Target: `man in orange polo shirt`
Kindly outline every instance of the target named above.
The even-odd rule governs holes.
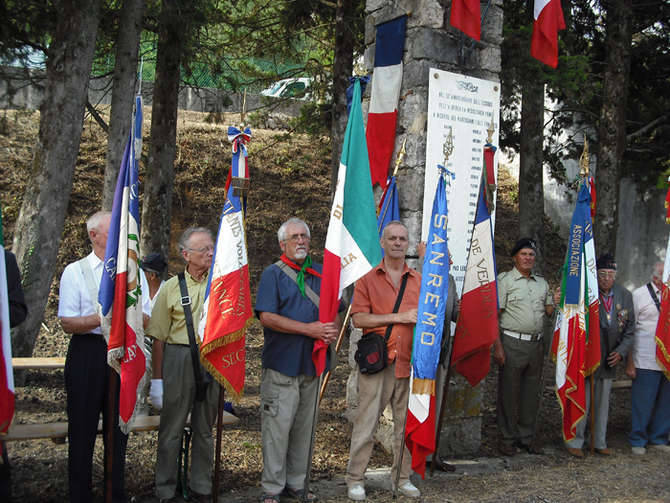
[[[385,254],[382,262],[356,283],[351,310],[353,323],[365,333],[375,332],[384,337],[388,324],[393,326],[387,343],[388,357],[387,367],[377,373],[370,375],[359,373],[359,408],[353,423],[349,462],[346,477],[349,499],[356,501],[365,501],[364,476],[374,444],[373,436],[380,417],[387,405],[391,404],[394,419],[393,466],[391,472],[393,486],[400,458],[401,448],[405,448],[397,490],[405,496],[416,498],[420,497],[420,492],[409,480],[411,469],[411,455],[404,446],[404,435],[403,428],[408,402],[411,350],[414,326],[417,320],[417,311],[421,280],[421,275],[406,265],[405,256],[409,244],[407,227],[399,221],[392,221],[385,227],[380,241]],[[403,296],[397,313],[392,313],[399,292],[402,278],[408,276]]]

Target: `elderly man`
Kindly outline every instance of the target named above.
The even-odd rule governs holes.
[[[283,253],[280,260],[266,268],[262,274],[258,289],[255,309],[264,329],[264,345],[262,355],[261,416],[263,467],[261,483],[263,490],[262,503],[277,503],[282,494],[305,501],[316,501],[313,493],[304,494],[304,486],[307,475],[313,422],[319,382],[311,357],[315,340],[321,340],[329,344],[337,338],[338,328],[335,322],[320,323],[318,307],[322,266],[311,262],[310,251],[310,232],[306,223],[297,218],[291,218],[282,224],[278,231],[279,246]]]
[[[356,501],[365,500],[364,476],[374,445],[373,436],[380,417],[387,405],[391,404],[394,422],[392,487],[399,469],[398,491],[407,497],[420,498],[420,491],[410,482],[411,456],[404,444],[404,422],[407,411],[409,392],[410,360],[414,327],[417,321],[417,311],[421,280],[421,275],[406,265],[405,255],[409,245],[408,231],[405,225],[398,221],[391,221],[384,228],[380,242],[385,254],[382,262],[356,282],[351,311],[354,325],[365,333],[375,332],[383,337],[387,332],[387,327],[392,326],[387,342],[388,356],[387,367],[372,375],[359,373],[359,407],[354,420],[346,478],[349,499]],[[400,303],[396,311],[395,306],[401,296]],[[400,464],[401,448],[404,452]],[[400,294],[404,282],[404,293]]]
[[[631,397],[632,401],[632,427],[629,437],[633,454],[644,455],[647,447],[669,452],[668,437],[670,430],[670,382],[663,373],[656,359],[656,349],[655,334],[659,317],[663,283],[662,279],[664,264],[657,261],[652,270],[651,282],[635,290],[632,295],[634,308],[635,322],[634,341],[632,358],[629,354],[626,372],[633,380]]]
[[[616,374],[615,366],[625,358],[632,346],[635,323],[634,307],[631,292],[615,283],[617,266],[612,254],[603,254],[596,260],[600,306],[599,312],[601,358],[600,364],[594,375],[594,397],[592,401],[590,386],[586,386],[586,404],[585,419],[577,425],[575,438],[565,444],[568,452],[575,457],[583,457],[582,449],[584,442],[590,407],[594,405],[594,431],[592,431],[595,452],[604,456],[610,456],[613,452],[607,447],[606,438],[610,394],[613,380]]]
[[[514,269],[498,274],[499,316],[500,334],[494,345],[494,358],[500,367],[499,374],[497,420],[500,436],[499,451],[508,457],[517,453],[516,448],[520,447],[533,454],[542,454],[542,449],[535,437],[536,415],[540,400],[542,369],[544,358],[543,326],[545,316],[553,316],[554,302],[547,282],[540,276],[533,273],[536,254],[536,244],[532,239],[522,238],[515,245],[512,251]]]
[[[214,249],[212,235],[208,228],[192,227],[185,230],[179,241],[179,251],[186,264],[185,272],[168,280],[158,294],[147,330],[148,335],[154,338],[152,363],[153,369],[150,397],[154,406],[158,408],[162,405],[155,479],[157,497],[162,501],[174,501],[177,483],[178,459],[183,429],[190,412],[192,435],[192,455],[190,488],[194,500],[204,502],[211,500],[212,484],[213,449],[212,428],[217,412],[219,386],[199,364],[193,365],[194,358],[199,363],[198,347],[196,343],[199,323]],[[203,395],[198,397],[198,389],[206,386]],[[191,324],[186,309],[190,310]]]
[[[104,256],[111,216],[109,212],[97,212],[86,221],[88,235],[92,246],[92,252],[84,258],[66,266],[60,280],[58,315],[64,332],[72,335],[68,349],[64,373],[67,398],[68,432],[68,478],[71,502],[92,502],[92,461],[100,411],[105,425],[111,420],[117,425],[114,434],[112,480],[112,495],[114,503],[127,501],[124,486],[124,472],[127,437],[118,427],[118,401],[113,417],[108,417],[106,404],[110,368],[107,363],[107,345],[101,331],[98,310],[98,291],[102,275]],[[105,445],[106,450],[113,447]]]

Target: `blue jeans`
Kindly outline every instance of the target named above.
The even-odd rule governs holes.
[[[634,447],[643,447],[648,444],[668,444],[668,435],[670,431],[670,382],[661,371],[642,369],[636,368],[636,377],[632,382],[632,429],[629,435],[630,444]]]

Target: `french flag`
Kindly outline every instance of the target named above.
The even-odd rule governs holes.
[[[566,27],[560,0],[534,0],[534,22],[531,43],[531,55],[535,58],[547,65],[556,68],[558,63],[558,31],[565,29]]]
[[[0,217],[0,434],[6,434],[13,418],[15,406],[13,370],[12,365],[9,308],[5,254],[3,246],[2,227],[2,220]],[[2,446],[0,443],[0,454],[2,451]]]
[[[108,341],[108,364],[120,374],[119,411],[119,427],[124,433],[128,433],[137,406],[137,395],[146,378],[147,357],[145,353],[142,305],[142,295],[138,273],[139,241],[139,187],[137,154],[141,153],[142,117],[142,99],[137,96],[135,118],[125,150],[116,186],[98,300],[102,310],[101,327]]]
[[[406,28],[407,16],[402,16],[396,19],[378,25],[376,35],[374,69],[366,135],[370,166],[371,179],[372,185],[379,184],[383,189],[386,185],[389,168],[394,148],[396,132],[397,112],[403,74],[403,65],[402,60]]]
[[[452,0],[450,16],[450,24],[475,40],[480,40],[481,36],[481,25],[480,0]]]

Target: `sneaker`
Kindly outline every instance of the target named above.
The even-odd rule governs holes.
[[[645,455],[646,453],[646,448],[641,446],[633,446],[631,450],[632,450],[632,454],[637,455]]]
[[[406,481],[398,487],[398,491],[403,495],[410,498],[419,498],[421,494],[418,488],[411,483],[410,481]]]
[[[366,501],[366,494],[363,485],[359,484],[354,484],[348,488],[348,499],[355,501]]]
[[[649,444],[649,447],[659,451],[666,452],[670,453],[670,445],[664,444]]]

